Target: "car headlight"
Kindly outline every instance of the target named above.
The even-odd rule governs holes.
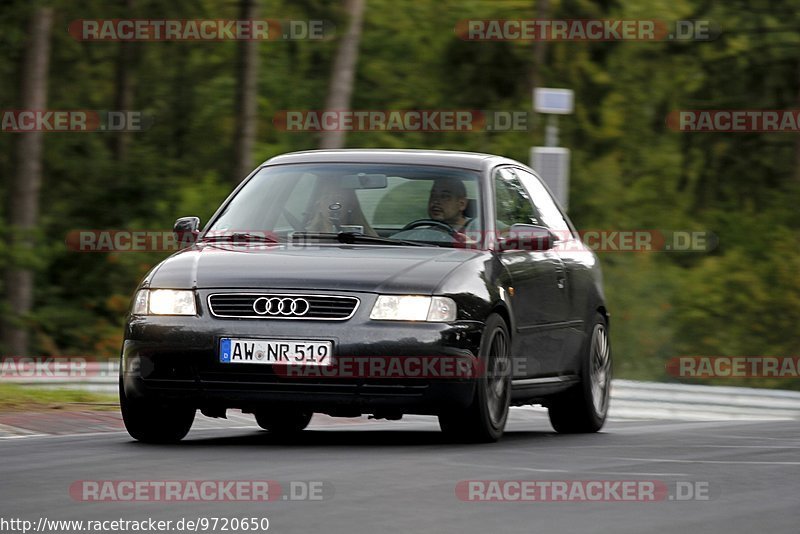
[[[132,312],[135,315],[196,315],[196,309],[194,292],[190,290],[177,290],[163,289],[149,290],[145,289],[137,292],[134,301]]]
[[[148,314],[149,290],[144,289],[137,292],[134,298],[132,309],[132,314],[137,315],[144,315]]]
[[[450,322],[456,320],[456,303],[449,297],[402,296],[382,295],[377,298],[369,318],[376,320]]]

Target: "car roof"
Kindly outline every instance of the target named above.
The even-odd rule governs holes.
[[[490,165],[494,165],[498,163],[508,163],[521,165],[519,162],[491,154],[442,150],[404,149],[340,149],[336,150],[314,150],[294,152],[276,156],[266,161],[263,165],[291,164],[300,163],[405,163],[435,165],[461,168],[475,170],[481,170]]]

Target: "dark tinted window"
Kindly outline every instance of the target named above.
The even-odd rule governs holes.
[[[515,224],[538,224],[538,220],[527,192],[517,177],[507,168],[496,170],[494,175],[495,191],[495,209],[498,229],[503,229]]]
[[[528,192],[539,215],[542,224],[555,232],[560,236],[571,235],[571,230],[563,215],[545,187],[537,177],[531,173],[515,167],[513,171]]]

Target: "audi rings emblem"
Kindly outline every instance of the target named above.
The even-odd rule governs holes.
[[[260,297],[254,301],[252,307],[254,312],[259,315],[294,317],[301,317],[308,313],[310,306],[309,302],[305,298],[277,297]]]

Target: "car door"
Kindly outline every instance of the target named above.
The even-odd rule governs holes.
[[[588,304],[587,297],[588,293],[587,286],[592,285],[591,268],[595,257],[586,251],[579,243],[571,225],[547,189],[536,175],[523,168],[515,167],[513,172],[523,185],[528,193],[540,218],[540,224],[546,227],[558,236],[558,241],[552,252],[559,257],[564,269],[560,285],[565,307],[561,312],[563,324],[563,360],[556,366],[563,372],[569,373],[577,370],[576,366],[585,331],[584,320]]]
[[[517,369],[515,374],[530,377],[551,375],[558,372],[563,353],[564,335],[563,326],[567,312],[567,300],[563,290],[564,266],[559,256],[552,251],[509,250],[499,253],[500,260],[509,272],[513,289],[510,301],[515,318],[514,347],[514,356],[522,358],[525,363],[524,369]],[[496,168],[493,174],[495,206],[495,227],[499,237],[513,224],[541,224],[541,218],[523,185],[510,167]]]

